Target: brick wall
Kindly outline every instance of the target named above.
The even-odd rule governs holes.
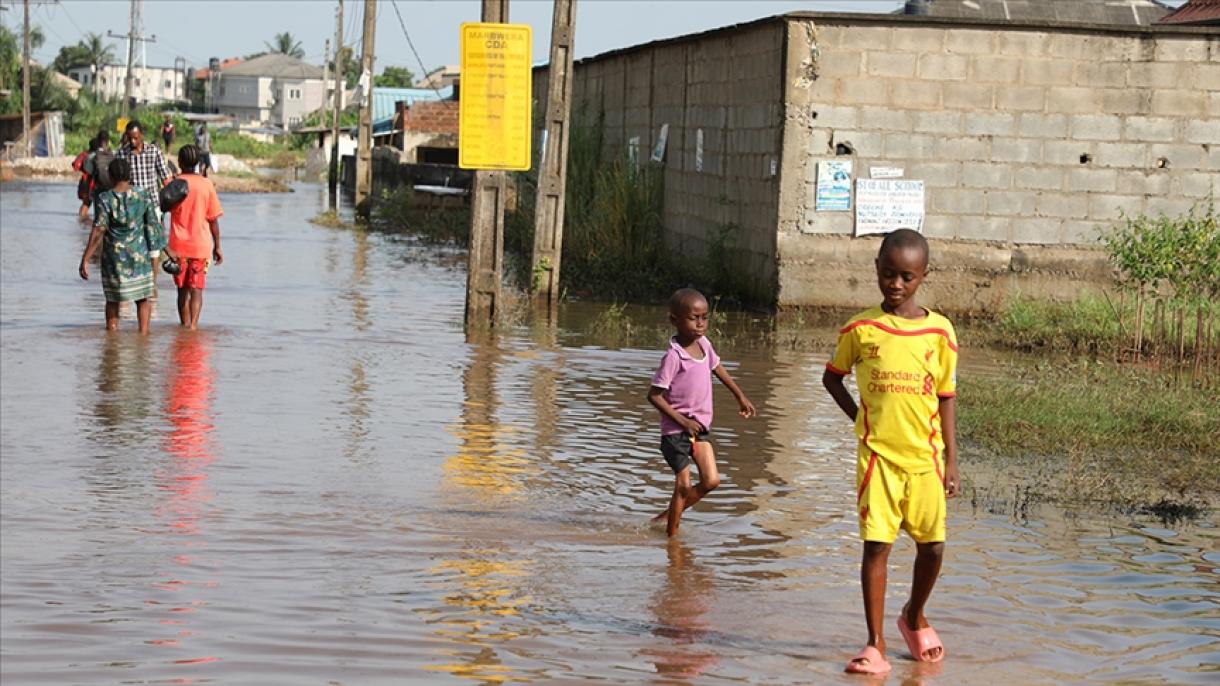
[[[452,134],[456,135],[458,131],[459,102],[455,101],[419,101],[405,110],[404,117],[403,129],[408,132]]]
[[[953,240],[956,263],[940,262],[941,271],[929,281],[930,291],[948,310],[991,310],[1015,292],[1052,297],[1073,297],[1084,283],[1107,284],[1110,269],[1097,247],[1098,231],[1126,214],[1180,214],[1211,193],[1220,194],[1220,36],[1180,31],[1089,28],[1030,28],[817,17],[793,17],[789,26],[788,113],[779,230],[780,304],[867,304],[876,299],[870,271],[876,240],[852,239],[852,212],[816,212],[813,205],[817,161],[834,158],[837,143],[850,144],[856,177],[868,178],[869,166],[902,166],[907,178],[926,181],[926,233],[936,246]]]

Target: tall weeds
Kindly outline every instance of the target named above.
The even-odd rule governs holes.
[[[1170,371],[1177,382],[1188,375],[1193,384],[1205,384],[1215,375],[1204,371],[1220,371],[1220,346],[1216,340],[1215,325],[1220,306],[1220,227],[1213,203],[1210,199],[1204,208],[1194,207],[1184,216],[1172,218],[1165,216],[1124,218],[1123,223],[1102,238],[1122,278],[1122,285],[1134,297],[1134,317],[1130,324],[1130,347],[1127,355],[1136,362],[1150,355],[1159,366]]]

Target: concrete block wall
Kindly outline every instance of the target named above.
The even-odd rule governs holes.
[[[1099,230],[1112,224],[1120,214],[1179,214],[1220,189],[1220,36],[1197,31],[987,26],[971,24],[789,15],[784,159],[779,218],[779,305],[868,305],[877,299],[871,276],[872,253],[847,242],[876,247],[873,241],[852,239],[852,213],[816,212],[813,205],[817,161],[834,158],[837,144],[848,144],[857,178],[867,178],[870,166],[896,166],[927,185],[925,232],[936,246],[951,242],[971,247],[952,253],[966,261],[944,267],[929,282],[929,292],[950,310],[991,310],[1016,293],[1071,298],[1086,280],[1105,285],[1111,276],[1097,245]]]
[[[776,290],[775,227],[778,208],[778,169],[783,131],[783,70],[785,21],[773,19],[690,38],[655,43],[577,62],[574,68],[573,113],[581,112],[588,123],[602,117],[605,153],[624,156],[632,138],[639,138],[637,154],[641,164],[647,162],[664,123],[669,125],[664,161],[665,191],[663,218],[669,246],[696,260],[703,257],[717,244],[725,246],[726,257],[753,287],[757,299],[770,303]],[[534,70],[535,112],[545,112],[546,68]],[[702,131],[702,169],[696,165],[698,131]],[[542,125],[541,117],[535,117],[536,128]]]

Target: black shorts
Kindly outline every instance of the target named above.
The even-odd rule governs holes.
[[[673,471],[676,474],[689,467],[693,461],[691,456],[692,444],[689,434],[684,432],[664,435],[661,440],[661,451],[666,461]],[[698,434],[697,438],[701,441],[709,441],[709,434],[706,430]]]

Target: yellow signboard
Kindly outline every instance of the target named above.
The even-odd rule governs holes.
[[[465,23],[461,27],[461,75],[459,103],[459,167],[469,169],[525,171],[531,167],[532,105],[532,33],[529,24]]]

